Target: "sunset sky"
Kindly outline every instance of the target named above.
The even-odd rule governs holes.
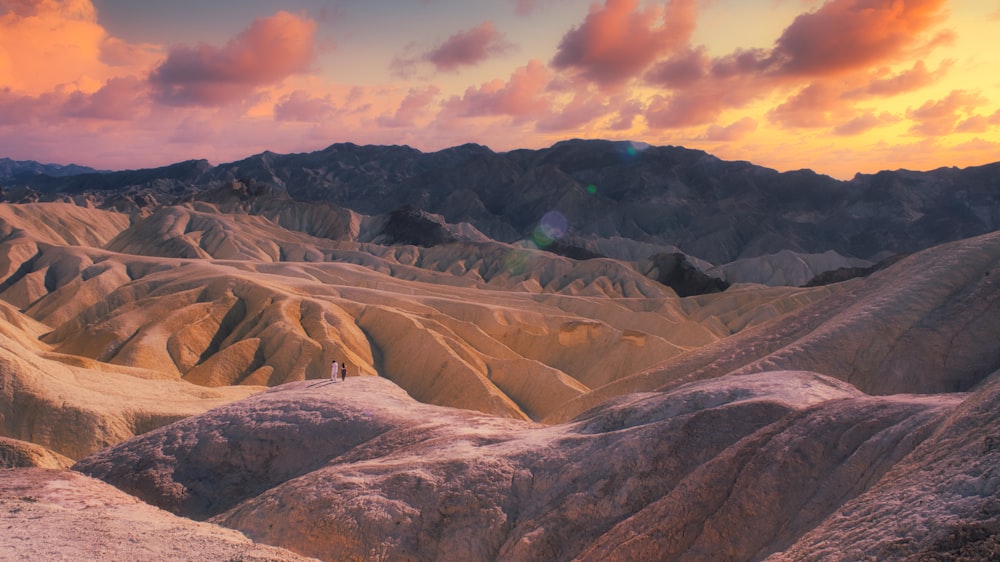
[[[333,143],[406,144],[427,152],[473,141],[498,151],[544,147],[566,138],[624,139],[702,149],[727,160],[744,160],[781,170],[808,168],[840,178],[897,167],[922,170],[1000,161],[1000,0],[262,0],[173,0],[164,3],[127,0],[0,0],[0,157],[112,169],[151,167],[199,157],[218,165],[266,150],[283,153],[319,150]]]

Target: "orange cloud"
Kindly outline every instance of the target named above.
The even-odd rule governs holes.
[[[261,86],[276,83],[292,75],[307,72],[315,57],[314,35],[316,30],[316,21],[280,11],[272,16],[255,20],[250,27],[221,48],[204,45],[193,47],[178,47],[171,50],[166,60],[152,72],[149,79],[157,100],[168,105],[184,106],[188,105],[217,106],[245,99]]]
[[[946,34],[931,35],[932,28],[943,21],[943,0],[830,0],[815,11],[800,15],[782,33],[771,50],[759,49],[738,50],[723,56],[710,58],[704,48],[688,46],[676,49],[652,65],[643,78],[647,84],[663,88],[665,92],[651,99],[646,112],[647,123],[654,128],[679,128],[711,123],[725,110],[741,108],[769,96],[795,92],[768,113],[772,122],[787,127],[829,127],[849,116],[852,121],[857,113],[851,100],[891,96],[923,87],[941,79],[953,64],[944,61],[934,73],[927,69],[925,63],[918,61],[909,69],[890,74],[892,66],[917,53],[924,54],[941,45]],[[841,131],[855,131],[874,124],[873,119],[860,119]],[[880,64],[883,68],[872,76],[870,68]]]
[[[646,70],[656,59],[684,46],[688,43],[695,26],[697,15],[697,0],[670,0],[665,7],[651,6],[639,10],[639,0],[606,0],[604,7],[594,6],[582,24],[565,34],[552,61],[553,68],[574,73],[605,88],[617,88]]]
[[[96,10],[90,0],[0,0],[0,84],[23,95],[37,96],[63,85],[91,93],[112,77],[122,74],[138,74],[160,55],[158,49],[151,45],[132,45],[110,36],[97,22]]]
[[[769,66],[786,75],[817,76],[867,68],[882,61],[894,59],[920,45],[922,33],[943,20],[944,0],[831,0],[816,11],[798,16],[777,41],[776,46],[768,61]]]

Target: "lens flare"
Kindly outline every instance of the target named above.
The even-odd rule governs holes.
[[[557,211],[548,211],[541,219],[538,225],[533,232],[533,240],[539,248],[544,248],[550,245],[556,240],[560,238],[567,232],[568,222],[564,215]]]

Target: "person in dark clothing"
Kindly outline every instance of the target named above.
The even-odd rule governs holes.
[[[347,374],[347,370],[346,363],[342,363],[340,369],[341,379],[342,381],[346,381]]]

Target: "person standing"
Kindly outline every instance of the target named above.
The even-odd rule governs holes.
[[[341,370],[340,372],[342,381],[346,381],[347,374],[347,370],[346,363],[342,363],[340,368]]]
[[[337,382],[337,379],[339,371],[339,367],[338,362],[334,359],[331,366],[331,382]]]

